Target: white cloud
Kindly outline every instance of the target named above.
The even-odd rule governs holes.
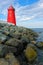
[[[42,9],[43,7],[43,3],[40,3],[39,5]]]
[[[4,0],[2,1],[0,0],[1,4],[0,2],[0,11],[1,9],[0,13],[4,15],[5,16],[7,16],[7,8],[10,7],[8,6],[12,4],[15,8],[16,10],[16,14],[17,26],[19,22],[20,23],[24,21],[26,21],[26,22],[24,25],[24,26],[28,26],[26,25],[25,24],[27,24],[27,20],[28,21],[31,21],[31,23],[29,22],[30,26],[29,24],[30,27],[31,25],[35,27],[34,25],[35,25],[36,23],[37,27],[41,26],[42,25],[43,25],[40,20],[40,23],[39,23],[37,19],[41,20],[40,19],[40,17],[43,21],[43,0],[40,0],[34,4],[30,5],[20,6],[20,5],[17,0],[16,1],[14,0]],[[33,24],[31,20],[35,20],[33,19],[37,20],[37,23],[36,22],[34,23]],[[16,4],[13,3],[16,2]],[[39,24],[41,25],[37,25],[38,24]]]
[[[28,17],[24,16],[22,16],[24,17],[19,20],[21,21],[25,21],[33,19],[35,16]]]
[[[22,21],[27,20],[25,21],[29,20],[28,21],[32,20],[36,18],[36,19],[39,18],[37,19],[43,18],[43,2],[41,1],[40,3],[40,1],[36,3],[29,6],[29,5],[22,7],[24,6],[19,7],[17,13],[16,11],[17,15],[16,13],[17,17],[20,17],[16,19],[19,21]]]
[[[4,16],[5,18],[6,19],[0,18],[2,20],[6,20],[7,16],[7,10],[9,6],[14,4],[15,0],[0,0],[0,15]]]

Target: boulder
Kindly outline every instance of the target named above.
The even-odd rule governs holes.
[[[5,57],[5,58],[9,63],[9,65],[20,65],[19,61],[18,60],[13,54],[14,53],[8,53]]]
[[[37,56],[37,52],[35,47],[31,45],[28,44],[26,49],[25,50],[25,55],[28,61],[31,62],[34,60],[35,60],[35,59]]]
[[[1,40],[0,44],[1,43],[5,40],[6,40],[7,36],[1,33],[0,34],[0,42]]]
[[[9,65],[9,63],[3,58],[1,58],[0,61],[0,65]]]
[[[41,49],[43,49],[43,42],[37,42],[36,46]]]
[[[8,52],[7,46],[0,44],[0,57],[4,57]]]
[[[7,40],[5,44],[7,45],[14,46],[16,47],[20,42],[18,39],[12,38],[8,40],[8,42]]]

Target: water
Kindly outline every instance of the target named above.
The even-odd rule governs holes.
[[[43,32],[43,28],[32,28],[33,31],[34,29],[34,31],[39,33]]]
[[[39,37],[37,39],[38,42],[43,42],[43,28],[33,28],[31,29],[39,34]],[[40,64],[40,61],[43,65],[42,61],[43,63],[43,50],[42,50],[38,48],[37,47],[38,55],[38,61]]]
[[[39,34],[38,40],[37,38],[37,41],[42,42],[43,42],[43,28],[33,28],[31,29]]]

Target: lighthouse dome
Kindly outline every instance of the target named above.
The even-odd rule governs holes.
[[[12,5],[7,9],[14,9],[15,10],[13,6]]]

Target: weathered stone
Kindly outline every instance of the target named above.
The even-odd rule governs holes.
[[[3,42],[5,40],[7,36],[1,33],[0,34],[0,41]]]
[[[37,42],[36,46],[42,49],[43,49],[43,42]]]
[[[22,36],[21,38],[21,42],[24,47],[25,48],[29,42],[29,40],[26,36]]]
[[[8,40],[8,42],[7,40],[5,44],[15,46],[17,46],[20,42],[18,39],[12,38]]]
[[[22,35],[21,33],[15,33],[13,32],[12,34],[10,33],[11,36],[15,38],[20,40]]]
[[[9,65],[9,64],[5,59],[1,58],[0,61],[0,65]]]
[[[36,60],[37,55],[36,46],[35,47],[36,43],[35,42],[38,35],[37,36],[37,32],[36,34],[33,30],[22,27],[15,26],[13,25],[5,24],[1,23],[0,26],[0,56],[1,58],[0,59],[3,58],[1,59],[5,58],[4,61],[6,58],[6,62],[10,63],[8,64],[11,65],[29,65],[27,64],[33,61]],[[4,62],[2,63],[4,64]],[[6,65],[8,63],[5,64]],[[28,44],[29,44],[29,45],[28,46]],[[31,44],[31,45],[30,46],[30,44]],[[28,60],[28,61],[27,62],[27,60]]]
[[[7,46],[0,44],[0,57],[4,57],[7,53],[8,51]]]
[[[17,59],[12,53],[8,53],[5,57],[5,58],[9,63],[11,65],[20,65],[19,61]]]
[[[34,61],[37,56],[37,53],[35,47],[30,45],[27,45],[27,47],[25,51],[25,55],[29,62],[33,61],[33,59]]]
[[[7,48],[8,52],[17,53],[18,53],[18,51],[16,47],[11,46],[7,45],[8,50]]]
[[[36,41],[31,41],[32,44],[36,44]]]

